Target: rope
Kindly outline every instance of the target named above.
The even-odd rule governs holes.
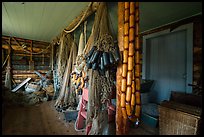
[[[85,21],[84,24],[84,44],[86,44],[86,37],[87,25],[87,21]]]
[[[45,47],[47,48],[39,52],[35,53],[32,52],[32,53],[29,51],[23,48],[24,51],[30,54],[41,54],[46,53],[44,52],[48,50],[48,49],[51,45],[50,43],[48,47]]]
[[[82,17],[76,26],[72,29],[68,31],[69,30],[64,29],[64,32],[69,33],[73,32],[82,22],[87,14],[89,9],[91,6],[93,2],[90,2],[87,9]]]
[[[87,54],[89,50],[93,47],[93,45],[98,39],[100,31],[99,26],[100,28],[100,24],[102,13],[104,9],[100,7],[102,7],[103,6],[99,6],[104,4],[102,3],[104,2],[100,2],[100,3],[96,13],[95,12],[95,17],[94,22],[92,28],[91,35],[90,35],[88,40],[85,46],[83,53],[86,54]]]
[[[112,21],[110,15],[109,11],[108,13],[108,17],[111,24],[112,31],[114,34],[113,35],[114,39],[114,43],[117,42],[117,37],[116,39],[115,34],[118,34],[114,32],[116,32],[114,29]]]
[[[32,51],[32,53],[24,48],[23,45],[20,45],[15,38],[13,38],[17,44],[18,46],[22,47],[24,51],[30,54],[38,54],[45,53],[46,49],[47,51],[48,49],[51,45],[50,43],[48,47],[45,47],[47,48],[37,53],[33,53]]]

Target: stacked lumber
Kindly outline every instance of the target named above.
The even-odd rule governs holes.
[[[10,65],[11,83],[12,87],[14,87],[19,84],[24,80],[29,77],[33,79],[34,80],[40,80],[40,78],[34,73],[34,69],[40,72],[45,73],[49,70],[50,62],[50,57],[51,51],[48,42],[44,42],[14,37],[4,36],[2,36],[2,62],[5,62],[5,65],[1,67],[3,68],[2,75],[2,82],[4,85],[5,81],[7,72],[8,60],[10,60]],[[34,68],[31,69],[30,64],[32,62]]]

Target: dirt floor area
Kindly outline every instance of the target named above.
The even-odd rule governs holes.
[[[2,134],[5,135],[84,135],[85,133],[86,132],[75,131],[74,128],[74,121],[69,123],[68,122],[66,123],[62,114],[63,113],[58,113],[55,109],[52,101],[47,101],[49,102],[43,102],[43,103],[32,106],[21,107],[17,106],[9,106],[5,111],[5,113],[2,120]]]
[[[4,114],[2,117],[2,134],[5,135],[85,135],[85,131],[75,131],[74,126],[74,121],[70,122],[71,123],[65,121],[63,113],[59,113],[55,110],[54,106],[54,102],[50,101],[46,102],[43,102],[43,103],[31,106],[21,107],[23,106],[7,106],[5,110]],[[137,129],[133,128],[130,128],[129,135],[158,135],[158,129],[156,128],[152,128],[146,125],[142,124]],[[111,135],[115,135],[115,122],[113,122],[109,124],[108,134]]]

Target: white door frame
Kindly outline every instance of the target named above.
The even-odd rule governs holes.
[[[169,30],[171,29],[167,29],[163,31],[158,32],[143,36],[143,50],[142,55],[143,59],[142,60],[142,79],[146,79],[146,55],[146,42],[148,39],[156,37],[162,35],[166,34],[170,34],[171,32],[175,32],[183,30],[186,30],[186,47],[187,45],[186,50],[186,69],[186,93],[192,93],[192,87],[190,86],[188,86],[188,84],[192,84],[193,80],[193,23],[188,23],[190,24],[187,24],[180,26],[172,31]]]

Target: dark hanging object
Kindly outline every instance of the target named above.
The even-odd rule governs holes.
[[[91,62],[90,64],[90,59],[88,59],[86,63],[87,68],[90,69],[92,66]]]
[[[100,54],[100,51],[98,50],[96,50],[93,55],[93,57],[91,61],[91,63],[93,63],[97,62],[97,60]]]
[[[92,69],[95,70],[98,68],[98,63],[96,61],[93,65],[92,63]]]
[[[100,68],[103,72],[105,70],[103,58],[101,55],[100,60]]]
[[[102,57],[103,55],[104,66],[107,67],[110,65],[109,59],[109,55],[108,52],[103,52],[103,53]]]
[[[91,56],[90,55],[88,63],[90,63],[91,64],[93,59],[96,52],[96,49]]]
[[[113,55],[110,51],[109,53],[109,60],[111,65],[113,65],[115,62],[114,56]]]
[[[114,52],[115,57],[115,61],[118,63],[120,60],[120,54],[119,47],[117,45],[116,48]]]
[[[92,48],[87,55],[87,58],[90,58],[96,49],[98,47],[94,46]]]
[[[105,71],[104,71],[100,69],[97,71],[99,71],[99,75],[103,75],[104,76],[105,75]]]

